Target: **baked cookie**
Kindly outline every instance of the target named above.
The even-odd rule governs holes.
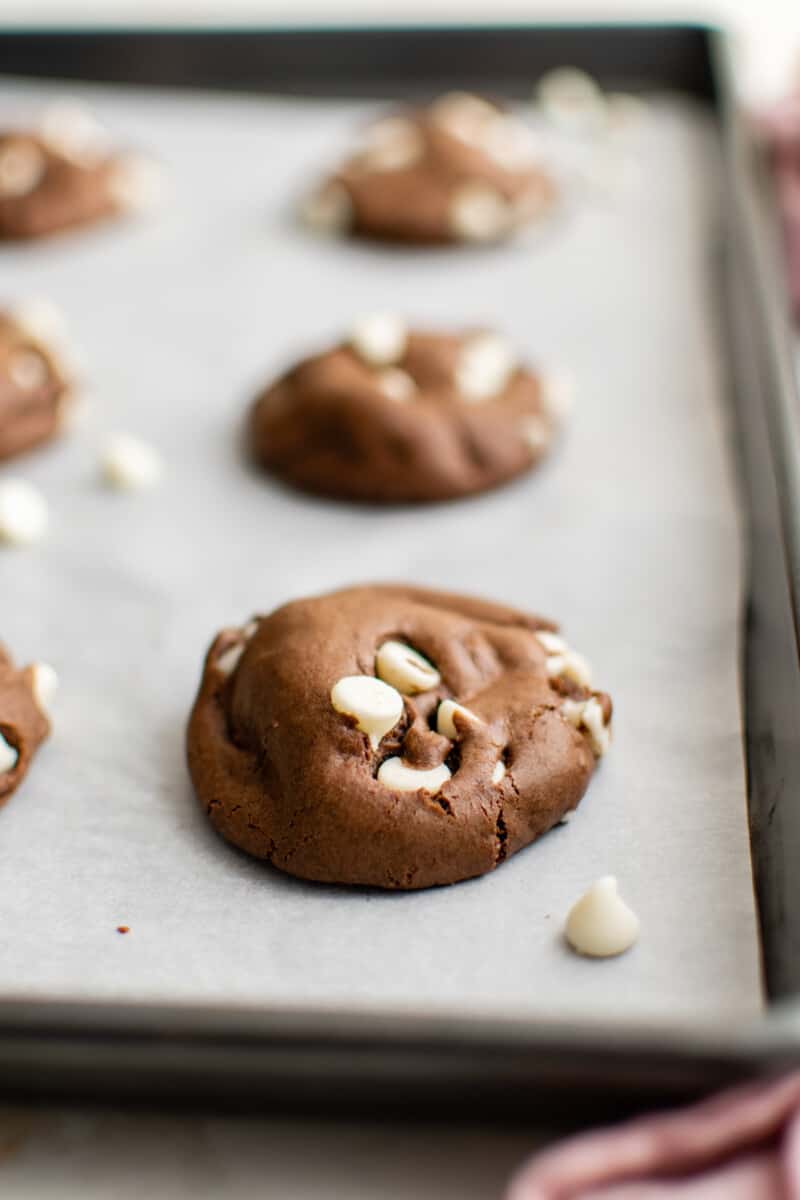
[[[417,243],[490,242],[504,238],[520,226],[542,216],[553,204],[556,190],[551,177],[542,169],[529,128],[509,111],[481,97],[460,91],[439,97],[428,106],[385,117],[365,129],[359,149],[304,202],[303,217],[310,226],[325,232],[350,233],[386,240]]]
[[[47,713],[57,682],[54,670],[44,663],[17,670],[5,649],[0,644],[0,807],[5,803],[26,775],[35,753],[50,731],[50,724]]]
[[[63,335],[63,326],[56,311],[47,306],[37,305],[13,310],[0,310],[0,461],[11,458],[53,438],[67,425],[75,403],[75,379],[70,357]]]
[[[545,456],[555,435],[567,399],[563,380],[538,374],[521,365],[508,341],[496,333],[478,331],[456,334],[409,332],[398,318],[380,314],[359,322],[346,342],[298,364],[259,395],[251,413],[249,439],[256,461],[293,486],[324,495],[378,503],[440,501],[486,490],[530,469]]]
[[[82,105],[64,103],[47,109],[39,127],[28,130],[0,130],[0,239],[32,239],[120,214],[149,207],[154,198],[156,179],[153,164],[137,155],[112,151],[106,133]]]
[[[484,600],[401,585],[374,585],[292,602],[240,629],[223,630],[210,647],[188,730],[188,763],[198,798],[217,831],[237,846],[291,874],[313,880],[413,890],[485,874],[552,827],[577,806],[610,737],[611,700],[591,690],[589,665],[558,636],[552,623]]]

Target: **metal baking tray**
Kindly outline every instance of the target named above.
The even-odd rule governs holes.
[[[0,32],[0,84],[3,76],[306,97],[399,97],[463,86],[515,99],[526,95],[539,74],[563,63],[585,68],[607,86],[671,92],[702,103],[712,116],[714,145],[720,155],[725,233],[708,249],[716,267],[707,310],[722,344],[729,426],[735,443],[740,500],[747,516],[747,600],[742,669],[750,823],[765,983],[774,1007],[766,1020],[668,1028],[654,1022],[608,1023],[461,1012],[385,1012],[275,1006],[66,1000],[44,996],[0,999],[0,1090],[6,1098],[102,1098],[330,1112],[363,1111],[529,1120],[535,1115],[572,1120],[691,1097],[731,1080],[782,1067],[798,1058],[798,1042],[782,1007],[800,988],[800,885],[795,868],[800,844],[796,791],[800,778],[796,713],[800,710],[797,627],[800,569],[798,417],[774,221],[761,163],[734,106],[725,36],[713,30],[683,26],[543,27],[312,30]],[[5,568],[2,606],[13,601],[13,575]]]

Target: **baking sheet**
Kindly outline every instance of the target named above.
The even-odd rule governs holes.
[[[115,136],[153,151],[166,165],[171,195],[153,220],[0,251],[0,291],[9,301],[44,294],[62,307],[85,354],[93,402],[86,422],[70,440],[1,469],[39,484],[52,504],[52,534],[34,550],[0,552],[0,634],[20,660],[51,660],[62,678],[53,738],[0,818],[0,995],[430,1010],[666,1022],[751,1016],[762,1005],[746,817],[737,662],[742,563],[709,289],[709,250],[716,221],[716,161],[711,126],[677,99],[653,103],[635,172],[547,228],[510,246],[484,250],[404,251],[316,240],[293,222],[292,203],[371,109],[371,105],[69,87],[70,95],[86,94]],[[398,579],[478,592],[557,617],[616,702],[615,742],[574,819],[481,880],[405,896],[304,884],[248,859],[217,839],[194,801],[183,760],[183,734],[205,650],[215,630],[291,598],[367,579]],[[530,359],[570,367],[577,383],[577,410],[556,455],[539,473],[500,492],[450,506],[390,511],[364,510],[291,494],[244,465],[237,434],[255,387],[298,355],[337,337],[354,315],[378,309],[398,310],[420,325],[500,324]],[[584,887],[610,872],[642,919],[641,943],[622,959],[599,963],[572,957],[560,939],[563,916]],[[158,445],[169,464],[163,487],[146,496],[109,495],[97,482],[96,450],[106,431],[137,432]],[[0,87],[2,116],[31,112],[48,89],[9,81]]]

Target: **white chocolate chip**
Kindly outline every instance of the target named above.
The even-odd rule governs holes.
[[[540,453],[549,447],[552,437],[552,432],[547,422],[540,416],[532,415],[522,419],[520,423],[520,429],[524,440],[529,449],[535,454]]]
[[[220,654],[216,661],[216,667],[223,675],[228,676],[235,670],[244,652],[245,646],[245,642],[239,642],[233,644]]]
[[[547,631],[538,631],[535,636],[546,651],[546,669],[548,678],[566,678],[581,686],[588,687],[591,683],[591,666],[583,656],[570,648],[564,639]]]
[[[359,165],[371,171],[390,171],[403,169],[413,165],[422,158],[424,150],[424,141],[421,131],[413,121],[402,117],[393,117],[380,121],[366,131],[366,149],[358,158]]]
[[[342,183],[334,180],[325,184],[303,201],[301,213],[304,223],[310,228],[325,234],[343,234],[353,225],[354,212],[353,205],[348,191]]]
[[[139,154],[124,154],[116,160],[108,182],[109,191],[113,202],[123,211],[138,215],[150,213],[161,204],[164,193],[164,179],[162,169],[151,159]]]
[[[378,388],[389,398],[399,402],[404,402],[411,399],[417,393],[417,387],[415,381],[409,373],[398,367],[387,367],[381,371],[377,377]]]
[[[572,375],[568,372],[560,370],[549,370],[542,375],[540,381],[542,404],[551,421],[557,424],[562,423],[570,414],[574,406],[574,380]]]
[[[539,82],[536,93],[540,107],[550,122],[565,132],[572,134],[593,134],[604,128],[608,120],[607,106],[604,94],[595,80],[588,74],[578,69],[565,67],[548,72]]]
[[[498,760],[493,770],[491,778],[492,783],[496,785],[502,782],[506,774],[506,766],[502,760]]]
[[[608,752],[611,742],[611,728],[606,724],[602,704],[595,696],[583,701],[568,699],[562,702],[560,709],[562,716],[576,729],[583,729],[587,732],[593,752],[598,757],[602,757]]]
[[[469,709],[450,699],[446,699],[439,704],[437,712],[437,732],[444,737],[454,740],[459,737],[453,718],[456,712],[467,720],[475,721],[480,720]]]
[[[438,686],[441,681],[441,675],[430,662],[410,646],[395,640],[389,640],[379,647],[376,654],[376,673],[380,678],[403,694],[411,695],[430,690]]]
[[[459,239],[470,242],[489,242],[499,239],[509,232],[514,222],[513,208],[497,190],[488,184],[477,182],[470,182],[457,187],[451,196],[448,217],[449,229]]]
[[[639,936],[640,922],[634,913],[619,895],[617,881],[614,876],[606,876],[597,881],[573,906],[568,914],[565,926],[565,935],[572,948],[582,955],[593,957],[612,957],[623,953],[633,946]]]
[[[404,706],[402,697],[397,690],[381,680],[371,676],[362,675],[342,677],[331,689],[331,703],[337,711],[355,718],[358,729],[367,734],[373,749],[377,749],[381,740],[398,722],[403,714]]]
[[[49,377],[49,369],[45,360],[41,354],[33,350],[21,350],[13,352],[8,363],[8,374],[12,382],[19,388],[26,391],[32,391],[44,385]]]
[[[432,769],[417,769],[409,767],[397,756],[382,762],[376,778],[382,785],[395,791],[407,792],[421,790],[435,794],[452,777],[449,769],[444,763]]]
[[[228,676],[236,669],[243,654],[247,644],[257,631],[259,624],[257,620],[252,620],[238,632],[238,639],[219,655],[215,664],[217,668],[223,675]]]
[[[495,333],[485,332],[471,337],[462,345],[455,371],[456,385],[461,396],[468,402],[475,403],[486,400],[504,391],[517,368],[517,358],[510,343],[503,337]]]
[[[32,544],[38,541],[45,535],[49,521],[49,516],[46,501],[38,489],[24,480],[11,478],[0,482],[0,542],[22,546]]]
[[[434,101],[429,108],[429,115],[431,120],[450,135],[469,144],[480,144],[486,125],[498,117],[498,109],[483,98],[463,91],[456,91],[445,94]]]
[[[350,334],[350,344],[357,355],[365,362],[373,366],[382,366],[394,363],[402,358],[407,342],[407,330],[403,321],[394,315],[386,313],[377,313],[363,317],[356,322]]]
[[[0,148],[0,196],[15,196],[26,195],[35,189],[45,174],[46,164],[44,156],[35,144],[24,141],[13,141]]]
[[[559,635],[549,631],[541,630],[536,632],[535,636],[548,654],[559,654],[564,653],[568,649],[566,641]]]
[[[486,153],[500,166],[509,171],[523,171],[532,167],[536,161],[535,141],[530,130],[516,118],[508,114],[500,113],[487,123],[482,131],[481,144]]]
[[[103,477],[108,485],[118,490],[134,491],[152,488],[158,483],[163,472],[163,466],[161,458],[157,451],[147,443],[127,433],[117,433],[108,438],[101,456],[101,469]]]
[[[8,743],[0,732],[0,775],[12,771],[16,766],[19,759],[18,751]]]
[[[51,148],[81,166],[89,167],[97,164],[109,151],[110,144],[108,135],[87,106],[78,101],[64,100],[51,105],[45,110],[39,127],[43,138]]]
[[[35,701],[42,712],[49,716],[59,685],[59,678],[54,668],[46,663],[37,663],[32,667],[33,679],[33,692]]]
[[[14,308],[11,315],[14,322],[18,327],[36,341],[59,344],[66,340],[67,334],[66,321],[60,310],[49,301],[42,299],[32,299]]]

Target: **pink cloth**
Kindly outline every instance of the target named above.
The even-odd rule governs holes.
[[[746,1086],[677,1112],[639,1118],[623,1125],[571,1138],[534,1157],[513,1179],[504,1200],[800,1200],[800,1072],[779,1079]]]
[[[792,300],[796,316],[800,319],[800,93],[787,99],[762,118],[760,124],[769,144],[775,173],[784,226],[789,281]]]

